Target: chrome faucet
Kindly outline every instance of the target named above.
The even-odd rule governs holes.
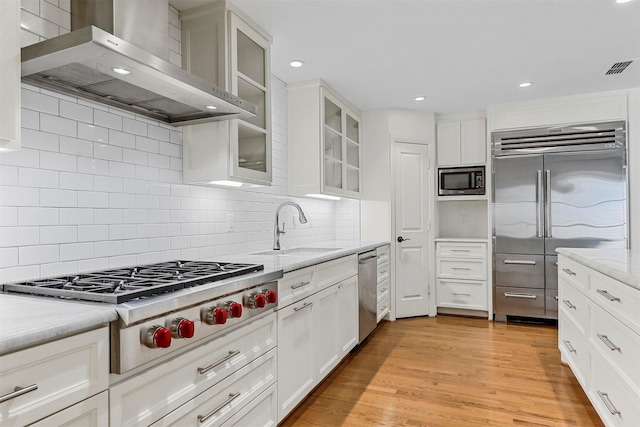
[[[299,216],[299,223],[303,224],[307,223],[307,219],[301,207],[296,203],[290,201],[286,201],[281,203],[276,210],[275,215],[274,238],[274,245],[273,250],[280,250],[280,235],[285,234],[284,227],[284,221],[281,230],[279,224],[279,214],[281,209],[285,206],[290,205],[294,207],[298,210]]]

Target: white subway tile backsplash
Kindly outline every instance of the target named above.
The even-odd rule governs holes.
[[[77,191],[69,190],[47,189],[40,189],[40,206],[55,207],[78,207],[78,202]]]
[[[65,262],[61,262],[46,264],[41,265],[40,269],[42,277],[51,277],[69,275],[75,274],[78,270],[78,261],[67,261]]]
[[[104,192],[86,191],[78,191],[78,207],[109,208],[109,193]]]
[[[51,244],[70,243],[78,241],[78,230],[76,226],[49,226],[45,227],[40,227],[40,244]]]
[[[14,267],[18,266],[18,252],[19,252],[17,247],[13,247],[9,248],[0,248],[0,268]]]
[[[60,208],[60,225],[73,225],[92,224],[94,223],[93,216],[93,208]]]
[[[175,143],[159,141],[159,153],[168,156],[179,158],[181,161],[182,156],[181,149],[181,145],[175,144]]]
[[[128,118],[123,118],[123,131],[132,134],[142,136],[147,136],[147,124],[143,122],[136,120]]]
[[[23,187],[55,188],[58,188],[59,184],[59,172],[47,170],[30,168],[19,168],[18,184]]]
[[[148,153],[140,151],[124,148],[123,151],[123,162],[139,165],[148,165]]]
[[[131,239],[127,240],[124,240],[123,245],[123,254],[137,254],[147,252],[149,251],[149,243],[148,239]]]
[[[40,150],[57,152],[59,149],[59,136],[51,133],[41,132],[37,130],[25,128],[23,127],[21,137],[22,148],[30,148]]]
[[[110,145],[104,143],[94,142],[94,157],[96,158],[109,160],[116,161],[123,161],[123,149],[119,147]]]
[[[94,258],[94,242],[85,242],[81,243],[61,244],[60,247],[60,261],[65,261],[85,259]]]
[[[153,167],[144,166],[140,165],[136,165],[136,179],[140,180],[155,181],[160,180],[160,169]]]
[[[109,144],[125,148],[134,149],[135,147],[135,135],[128,133],[117,131],[118,130],[109,129],[108,134],[109,140]]]
[[[0,206],[0,223],[3,226],[18,226],[18,207],[14,207]],[[158,222],[164,222],[162,221],[155,221]],[[164,211],[158,211],[161,212],[166,212]]]
[[[142,181],[135,179],[123,179],[123,193],[144,194],[148,194],[148,184],[146,181]]]
[[[21,9],[23,9],[37,16],[41,15],[40,14],[40,0],[20,0],[20,5]]]
[[[136,234],[136,225],[130,224],[117,224],[113,225],[109,225],[109,240],[117,240],[128,239],[133,238]]]
[[[40,7],[40,16],[48,21],[49,21],[62,28],[69,30],[71,29],[70,18],[70,14],[64,10],[57,7],[57,0],[54,5],[46,1],[42,1]]]
[[[27,148],[23,148],[17,151],[7,152],[0,152],[0,165],[19,166],[23,167],[38,168],[40,163],[40,158],[39,151],[34,149]]]
[[[135,255],[125,255],[121,256],[109,257],[109,268],[117,268],[122,267],[133,266],[137,264],[136,257]]]
[[[78,268],[77,272],[89,272],[106,269],[110,268],[109,258],[105,257],[106,258],[94,258],[86,260],[80,260],[77,262]]]
[[[169,223],[171,220],[170,210],[163,210],[153,209],[149,211],[149,223],[158,223],[164,226],[164,223]],[[2,214],[0,210],[0,217]]]
[[[136,256],[136,263],[139,264],[143,264],[156,263],[161,261],[160,253],[158,252],[147,252],[145,253],[141,253],[137,255]]]
[[[153,153],[159,153],[159,141],[155,139],[140,136],[136,136],[136,150],[143,151]],[[150,128],[154,128],[151,125]]]
[[[40,115],[40,130],[64,136],[75,137],[77,136],[77,130],[78,124],[76,121],[53,115],[42,113]]]
[[[18,222],[20,226],[54,225],[59,225],[59,210],[56,208],[28,207],[18,207]]]
[[[2,226],[0,229],[0,247],[26,246],[39,244],[39,227],[20,227]]]
[[[0,168],[0,185],[5,186],[18,186],[18,167],[14,166],[4,166]]]
[[[109,176],[115,177],[128,178],[135,178],[135,165],[131,164],[112,161],[110,161],[108,167],[109,172]]]
[[[40,188],[31,188],[12,186],[0,186],[0,206],[40,206]]]
[[[83,139],[98,142],[107,142],[109,137],[109,130],[105,127],[98,126],[93,124],[85,123],[77,123],[77,137]],[[108,114],[98,110],[94,110],[96,115],[99,113]]]
[[[155,238],[160,236],[160,224],[138,224],[136,228],[136,238]],[[157,248],[151,247],[152,250],[158,250]]]
[[[77,171],[81,173],[91,174],[98,175],[109,175],[109,162],[106,160],[98,159],[83,157],[77,157]]]
[[[122,178],[117,177],[105,176],[94,176],[94,189],[97,191],[118,193],[122,192],[123,186],[123,182]]]
[[[123,129],[123,119],[122,115],[115,114],[110,112],[100,111],[96,111],[94,115],[94,123],[99,126],[120,131]]]
[[[93,157],[93,143],[87,140],[61,136],[60,139],[60,152],[63,153],[87,157]]]
[[[86,106],[80,105],[75,102],[65,101],[67,100],[60,100],[60,116],[81,122],[92,123],[93,121],[93,114],[94,110]]]
[[[136,199],[135,206],[141,209],[159,209],[160,197],[155,195],[136,195],[135,198]]]
[[[145,209],[123,209],[123,222],[129,224],[139,224],[148,222],[148,211]]]
[[[169,142],[170,140],[170,133],[169,129],[163,127],[157,126],[148,126],[148,137],[152,139],[160,141]]]
[[[163,182],[174,183],[182,183],[182,174],[181,170],[175,170],[159,169],[159,174],[158,179]]]
[[[77,228],[77,242],[96,242],[96,252],[97,250],[97,242],[109,239],[109,225],[78,225]]]
[[[41,93],[23,88],[21,91],[21,104],[22,108],[29,109],[44,113],[48,113],[52,115],[59,115],[59,99],[55,97],[46,95]]]
[[[148,153],[148,166],[152,167],[170,169],[170,161],[171,157],[152,153]]]
[[[22,107],[21,114],[21,124],[23,133],[27,129],[39,130],[40,126],[40,116],[39,112],[23,108]]]
[[[77,172],[77,157],[74,155],[52,152],[44,151],[40,151],[40,168],[47,169],[70,172]]]
[[[94,177],[93,175],[76,173],[64,172],[59,172],[59,189],[80,190],[85,190],[89,191],[94,189],[93,183]]]
[[[55,262],[60,260],[60,247],[57,245],[40,245],[36,246],[23,246],[19,248],[19,265],[28,265],[41,264]]]
[[[121,224],[123,221],[123,214],[122,209],[94,209],[93,216],[95,224]]]
[[[123,255],[123,243],[120,239],[116,241],[101,241],[95,242],[94,251],[94,256],[98,257],[102,257],[115,256]]]

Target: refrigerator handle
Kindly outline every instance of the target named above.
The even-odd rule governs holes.
[[[552,237],[551,222],[551,175],[550,170],[545,170],[545,188],[546,192],[545,203],[545,237],[550,238]]]
[[[542,216],[543,194],[543,187],[542,170],[537,170],[537,183],[536,208],[536,234],[539,239],[544,237],[542,228],[543,226]]]

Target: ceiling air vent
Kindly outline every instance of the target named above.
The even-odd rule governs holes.
[[[622,62],[618,62],[612,65],[610,69],[605,73],[605,75],[609,75],[618,74],[622,73],[633,61],[626,61]]]

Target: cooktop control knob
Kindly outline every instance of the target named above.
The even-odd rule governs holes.
[[[235,302],[230,302],[229,301],[228,306],[229,317],[234,318],[238,318],[242,316],[242,304]]]
[[[225,324],[227,320],[228,315],[228,311],[226,307],[211,307],[206,314],[205,322],[212,325],[217,324]]]
[[[145,345],[151,348],[168,348],[171,344],[172,333],[170,329],[157,325],[150,327],[145,335],[144,340]]]
[[[252,293],[247,297],[247,301],[246,304],[250,309],[261,308],[265,306],[266,302],[266,298],[265,294],[261,293]]]
[[[274,290],[265,290],[263,292],[266,298],[266,303],[269,304],[273,304],[277,302],[277,292]]]
[[[171,329],[173,339],[174,338],[193,338],[195,331],[195,323],[190,320],[182,318],[175,318],[171,323],[170,329]]]

